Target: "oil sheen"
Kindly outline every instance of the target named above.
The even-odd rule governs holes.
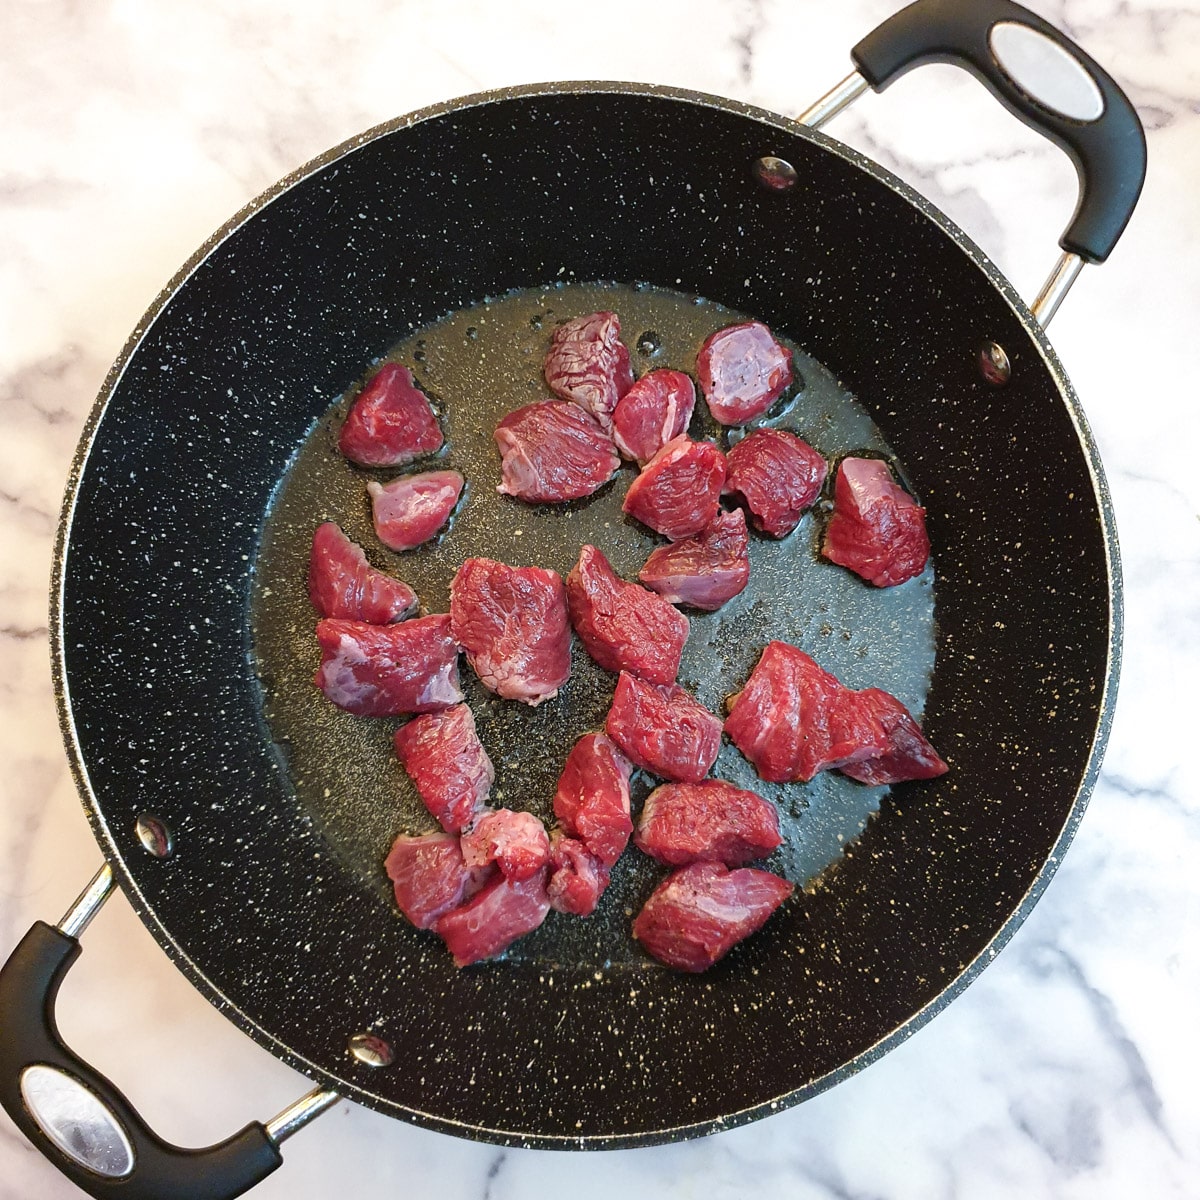
[[[497,493],[500,461],[491,434],[503,415],[549,394],[540,370],[555,323],[604,308],[618,313],[637,375],[665,366],[695,374],[696,353],[709,333],[750,316],[691,295],[649,286],[571,283],[516,291],[456,311],[403,339],[385,357],[408,365],[438,411],[447,439],[440,454],[403,469],[372,471],[352,466],[336,450],[340,422],[363,380],[356,381],[317,419],[277,489],[262,530],[251,601],[253,652],[262,690],[262,715],[292,786],[299,817],[320,827],[332,855],[363,884],[364,904],[393,905],[382,863],[395,835],[436,829],[395,757],[391,738],[401,720],[357,718],[336,708],[311,684],[319,659],[306,581],[311,535],[321,521],[335,520],[377,566],[405,580],[420,596],[423,614],[448,611],[450,581],[462,560],[476,555],[569,573],[584,542],[600,546],[619,575],[632,580],[660,538],[624,515],[620,505],[637,468],[628,463],[596,495],[570,504],[533,506]],[[741,688],[765,644],[774,638],[798,645],[849,687],[879,686],[898,696],[919,719],[934,666],[934,567],[900,587],[879,590],[818,557],[827,497],[782,541],[751,533],[751,582],[717,613],[686,612],[692,625],[678,680],[716,713]],[[596,666],[575,639],[571,677],[558,696],[534,709],[489,694],[463,661],[463,687],[496,772],[491,804],[531,811],[551,825],[554,785],[575,738],[603,725],[616,677]],[[807,784],[764,784],[734,746],[726,743],[713,774],[776,802],[786,843],[763,865],[804,886],[816,887],[878,810],[888,788],[869,788],[829,771]],[[543,928],[514,945],[510,956],[547,962],[648,964],[628,934],[630,918],[666,871],[630,846],[616,866],[596,914],[586,920],[551,912]],[[832,460],[857,451],[888,458],[903,479],[903,470],[862,405],[805,350],[803,329],[773,330],[793,350],[796,381],[775,408],[750,425],[793,430]],[[365,482],[437,467],[455,468],[468,480],[464,501],[439,539],[402,555],[383,548],[374,535]],[[717,426],[700,398],[689,433],[727,447],[743,433]],[[634,814],[655,781],[634,775]]]

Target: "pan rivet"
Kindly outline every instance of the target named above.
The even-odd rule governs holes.
[[[392,1048],[389,1044],[377,1036],[365,1033],[357,1033],[348,1039],[348,1050],[358,1061],[370,1067],[377,1068],[389,1066],[393,1062],[394,1056]]]
[[[147,852],[155,857],[162,859],[171,857],[174,852],[173,837],[167,825],[159,818],[149,813],[143,813],[137,817],[135,828],[140,843]]]
[[[768,155],[758,158],[753,164],[753,173],[759,184],[772,191],[785,191],[791,189],[797,182],[798,174],[793,165],[785,160],[775,156]]]
[[[979,351],[978,360],[980,372],[987,383],[997,387],[1007,385],[1011,375],[1011,365],[1007,354],[1001,345],[994,342],[986,342]]]

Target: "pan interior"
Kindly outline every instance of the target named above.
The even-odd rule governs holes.
[[[1053,351],[996,269],[918,195],[845,148],[772,114],[697,94],[619,84],[566,84],[482,96],[399,120],[314,162],[241,214],[185,267],[138,327],[95,408],[67,497],[51,627],[65,734],[89,817],[134,906],[165,950],[219,1009],[273,1053],[350,1098],[438,1130],[507,1143],[601,1148],[683,1138],[764,1116],[860,1069],[946,1004],[1002,946],[1041,892],[1081,816],[1109,726],[1120,621],[1111,515],[1087,425]],[[457,972],[437,939],[416,936],[392,905],[377,865],[390,837],[416,816],[381,723],[347,719],[323,706],[350,763],[378,738],[380,777],[368,793],[306,779],[295,743],[281,755],[264,716],[250,627],[266,512],[281,506],[280,480],[337,417],[332,401],[405,335],[454,311],[484,339],[491,313],[515,287],[567,316],[556,281],[639,280],[711,301],[691,314],[720,324],[716,302],[756,316],[832,370],[879,428],[924,504],[937,567],[937,660],[922,723],[953,769],[938,780],[896,786],[851,846],[754,937],[701,977],[603,962],[629,931],[551,920],[510,959]],[[383,566],[398,568],[436,609],[497,466],[490,436],[495,417],[527,396],[477,387],[457,404],[428,339],[419,374],[446,407],[453,450],[481,455],[466,510],[445,543],[397,562],[372,548],[360,474],[348,471],[304,522],[277,597],[281,627],[302,615],[295,693],[309,695],[314,654],[301,565],[315,520],[335,515]],[[775,607],[798,614],[792,637],[854,686],[877,682],[919,709],[919,691],[840,639],[848,621],[804,616],[814,521],[785,544],[753,547],[760,585],[776,555],[798,565]],[[503,534],[477,527],[477,549],[513,559],[535,527],[571,526],[571,536],[526,556],[565,571],[593,511],[615,510],[629,472],[581,510],[498,509]],[[537,778],[486,731],[506,795],[544,806],[574,725],[563,724]],[[780,868],[806,880],[826,859],[819,792],[809,791],[792,840],[815,856]],[[395,1045],[394,1067],[377,1071],[347,1054],[347,1038],[366,1030]],[[148,856],[135,831],[145,811],[171,827],[175,856]],[[995,389],[979,373],[980,344],[1002,345],[1013,367],[1008,387]],[[588,300],[620,310],[631,347],[649,324],[626,291]],[[764,190],[755,167],[768,154],[797,168],[790,191]],[[749,667],[763,634],[747,614],[730,639]],[[640,563],[632,529],[615,527],[626,550],[608,546],[626,576]],[[826,378],[803,356],[800,412]],[[669,361],[689,369],[703,327],[695,327]],[[694,662],[683,673],[714,706],[725,684],[706,684]],[[828,454],[841,448],[807,417],[796,426]],[[526,365],[516,380],[536,380],[546,323]],[[834,567],[820,565],[828,586],[860,586]],[[513,705],[511,722],[550,720]],[[853,831],[865,812],[836,812]]]
[[[356,718],[334,707],[311,683],[318,659],[305,577],[312,532],[323,520],[336,520],[378,565],[413,585],[426,612],[448,611],[450,580],[465,557],[482,556],[569,572],[584,542],[601,546],[619,575],[632,580],[659,538],[620,510],[636,468],[629,463],[595,496],[565,505],[530,505],[497,493],[499,459],[491,435],[500,418],[520,405],[550,397],[540,370],[555,323],[602,308],[617,311],[638,373],[664,367],[693,372],[699,347],[711,332],[749,317],[699,296],[648,286],[595,283],[521,289],[459,310],[410,334],[385,357],[409,365],[438,408],[448,439],[436,463],[415,463],[409,471],[447,466],[468,479],[467,497],[439,540],[402,555],[386,550],[374,535],[364,482],[403,472],[354,468],[336,449],[341,421],[358,388],[351,388],[315,423],[282,480],[264,526],[251,603],[255,668],[262,685],[264,716],[300,808],[314,821],[341,866],[359,877],[381,906],[393,907],[381,861],[398,833],[425,833],[437,827],[394,757],[392,734],[400,721]],[[767,640],[778,639],[799,645],[851,687],[883,686],[921,714],[934,660],[933,568],[898,588],[877,589],[818,557],[823,520],[811,511],[791,535],[780,541],[752,532],[750,586],[716,613],[689,612],[691,632],[678,678],[713,711],[721,713],[724,697],[740,689]],[[535,708],[491,695],[464,663],[464,689],[497,774],[491,804],[532,811],[550,825],[555,784],[569,748],[580,734],[603,726],[616,678],[595,664],[575,639],[571,678],[557,697]],[[885,792],[828,772],[807,784],[770,784],[726,741],[713,774],[773,799],[781,814],[785,843],[765,865],[809,887],[862,830]],[[586,921],[556,913],[508,952],[509,960],[596,966],[618,963],[658,968],[629,936],[629,918],[665,871],[631,847],[622,857],[596,913]],[[810,355],[790,342],[797,380],[772,410],[754,423],[792,430],[832,459],[853,451],[895,459],[864,407]],[[700,400],[689,433],[727,445],[742,433],[722,430]],[[635,811],[655,782],[639,772],[633,787]],[[412,939],[433,941],[434,935],[410,931]]]

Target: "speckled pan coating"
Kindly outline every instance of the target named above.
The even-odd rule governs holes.
[[[159,297],[112,370],[82,441],[61,524],[51,623],[64,734],[91,821],[134,906],[167,951],[216,1005],[283,1060],[373,1107],[452,1133],[526,1145],[608,1147],[676,1139],[750,1120],[822,1090],[909,1035],[980,970],[1030,910],[1071,838],[1094,780],[1109,724],[1119,645],[1118,563],[1107,494],[1085,421],[1053,351],[1012,289],[969,241],[905,186],[831,140],[762,111],[690,93],[596,84],[527,88],[427,111],[377,129],[298,172],[219,231]],[[925,503],[938,561],[939,656],[927,707],[927,731],[954,768],[942,780],[898,788],[839,867],[731,958],[696,979],[648,969],[505,964],[454,972],[441,953],[375,918],[379,891],[339,865],[295,802],[264,724],[248,656],[250,572],[263,515],[293,452],[331,399],[409,329],[485,296],[560,279],[649,280],[752,312],[834,370],[870,410]],[[374,1072],[345,1055],[346,1034],[370,1027],[397,1047],[395,1066]],[[133,818],[148,808],[171,823],[179,853],[163,862],[140,850]],[[985,338],[1002,343],[1014,365],[1011,386],[995,392],[977,376],[976,351]],[[797,188],[778,196],[756,186],[749,165],[770,152],[798,167]]]
[[[568,577],[584,544],[601,545],[617,573],[632,580],[659,538],[621,508],[637,470],[627,462],[607,485],[579,503],[531,505],[496,492],[500,462],[490,433],[514,405],[548,393],[540,369],[557,321],[599,310],[619,310],[640,365],[694,366],[699,346],[717,328],[744,320],[746,314],[674,289],[610,283],[562,283],[520,290],[460,309],[415,331],[388,352],[392,358],[417,364],[422,385],[436,398],[448,439],[440,460],[472,481],[469,495],[444,535],[403,555],[375,549],[380,565],[405,577],[430,611],[445,610],[456,571],[468,557],[491,557],[515,564],[535,564]],[[263,683],[263,711],[300,809],[315,821],[324,852],[371,887],[383,887],[378,855],[397,833],[429,829],[431,818],[393,759],[391,721],[365,721],[339,711],[314,690],[313,610],[297,579],[303,576],[311,528],[334,513],[365,546],[375,541],[363,499],[364,472],[348,464],[336,448],[345,397],[318,420],[275,490],[255,559],[250,614],[255,664]],[[878,590],[819,558],[823,524],[814,514],[787,540],[750,534],[751,583],[715,614],[692,613],[678,680],[714,713],[745,682],[765,642],[777,638],[803,646],[844,679],[885,687],[921,713],[934,664],[933,568],[908,587]],[[528,810],[553,823],[552,798],[570,746],[584,733],[603,725],[616,688],[616,675],[599,667],[576,638],[570,679],[555,698],[536,707],[498,699],[469,668],[461,672],[463,687],[496,772],[492,801]],[[783,812],[788,841],[768,866],[802,886],[836,860],[879,806],[881,792],[830,773],[811,785],[763,785],[731,742],[718,758],[717,773],[746,787],[765,787]],[[596,913],[585,923],[555,914],[511,950],[507,958],[592,972],[616,964],[651,963],[629,933],[628,911],[638,910],[661,873],[648,859],[629,854],[620,861]],[[895,457],[867,412],[823,366],[792,344],[805,385],[784,398],[765,421],[802,432],[834,455],[865,451]],[[697,440],[727,436],[700,405],[689,430]],[[634,809],[653,785],[640,775],[632,784]]]

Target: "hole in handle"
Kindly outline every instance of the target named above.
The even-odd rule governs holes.
[[[1004,21],[993,26],[989,34],[989,46],[998,65],[1020,89],[1049,111],[1072,120],[1088,123],[1098,120],[1104,113],[1104,99],[1099,87],[1084,66],[1064,48],[1044,33],[1016,22]]]

